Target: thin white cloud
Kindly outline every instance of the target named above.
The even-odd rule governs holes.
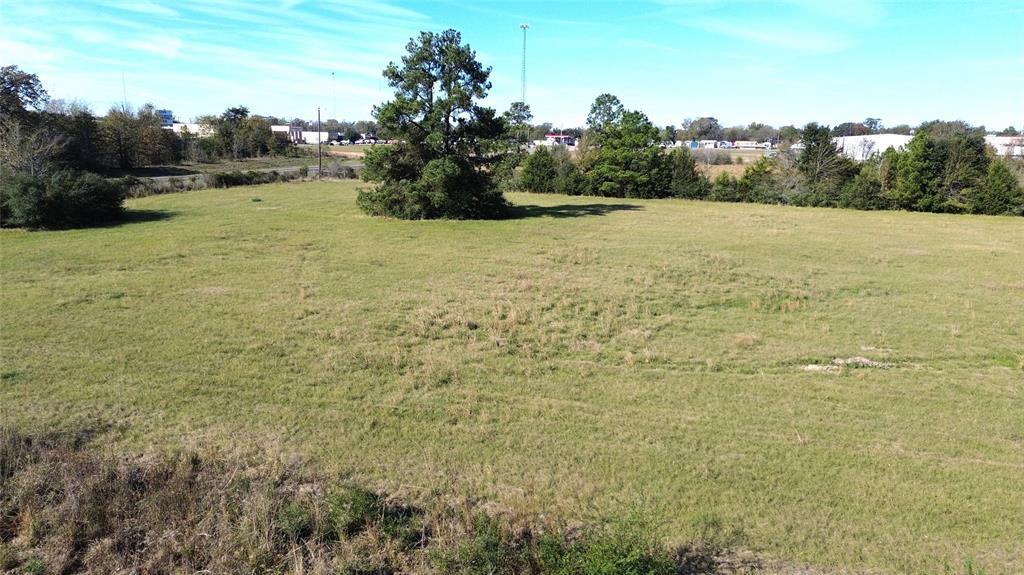
[[[850,47],[852,43],[849,37],[843,33],[805,29],[783,24],[763,23],[757,26],[712,19],[704,19],[691,24],[698,28],[738,40],[779,48],[814,53],[832,53],[844,51]]]
[[[169,36],[152,36],[144,39],[133,40],[121,43],[121,45],[127,48],[146,52],[169,58],[175,58],[181,55],[181,51],[184,43],[178,38]]]
[[[83,42],[93,44],[99,44],[108,42],[110,38],[109,35],[95,28],[76,28],[71,31],[72,37]]]
[[[125,2],[113,2],[108,5],[123,10],[157,16],[172,17],[178,16],[178,12],[168,7],[146,0],[133,0]]]

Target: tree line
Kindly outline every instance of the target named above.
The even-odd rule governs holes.
[[[741,141],[772,142],[778,144],[798,142],[802,136],[802,128],[792,125],[786,125],[778,127],[758,122],[752,122],[746,125],[724,126],[714,117],[685,118],[679,125],[667,125],[660,128],[659,137],[662,142],[667,143],[709,140],[734,142]],[[938,120],[927,121],[915,126],[903,123],[893,126],[885,126],[880,118],[868,118],[858,122],[848,121],[830,127],[830,133],[833,137],[875,135],[883,133],[905,135],[911,135],[936,123],[944,123]],[[557,128],[551,123],[529,124],[525,133],[530,137],[521,139],[527,141],[543,140],[545,135],[552,132],[568,135],[578,139],[585,133],[587,127]],[[1016,127],[1010,126],[1000,131],[989,131],[983,126],[971,129],[1000,136],[1021,136],[1022,134]]]
[[[655,143],[658,129],[640,112],[626,110],[615,96],[607,94],[598,97],[591,108],[586,134],[575,156],[564,149],[539,148],[525,159],[515,184],[524,191],[636,198],[680,198],[874,210],[887,209],[952,213],[1024,215],[1024,190],[1020,183],[1021,166],[995,156],[984,140],[985,131],[962,122],[930,122],[922,125],[904,150],[889,149],[860,164],[844,156],[832,140],[834,129],[813,122],[799,130],[802,149],[789,148],[774,156],[761,158],[738,177],[723,172],[712,181],[698,169],[695,157],[685,148],[664,152]]]
[[[373,111],[380,128],[398,139],[398,144],[369,152],[363,177],[378,186],[360,193],[358,203],[369,214],[406,218],[501,218],[508,206],[501,191],[515,189],[532,192],[634,198],[681,198],[865,209],[896,209],[934,212],[1024,215],[1024,191],[1013,168],[984,144],[985,131],[962,122],[930,122],[920,125],[906,150],[891,150],[860,164],[845,157],[831,139],[837,134],[883,131],[881,119],[869,118],[861,123],[829,127],[810,122],[801,129],[779,130],[776,136],[803,143],[757,161],[739,177],[723,172],[712,181],[702,172],[688,148],[662,149],[664,138],[681,133],[673,127],[657,128],[642,111],[627,109],[614,94],[601,94],[592,105],[577,149],[539,147],[531,153],[525,144],[537,131],[528,105],[517,101],[502,115],[478,104],[491,88],[490,69],[482,66],[456,30],[439,33],[425,32],[410,41],[400,64],[392,62],[383,72],[396,96]],[[695,139],[717,139],[726,133],[714,118],[702,118],[683,123],[683,135]],[[769,126],[753,124],[731,135],[757,139],[777,133]]]
[[[135,109],[125,104],[112,106],[105,116],[97,117],[86,105],[50,98],[37,76],[11,65],[0,70],[0,226],[70,227],[118,217],[124,195],[123,183],[96,174],[110,175],[145,166],[205,162],[293,153],[296,147],[288,141],[287,134],[272,133],[270,119],[252,114],[244,106],[232,107],[220,115],[200,117],[198,134],[183,130],[180,134],[162,127],[161,118],[151,103]]]

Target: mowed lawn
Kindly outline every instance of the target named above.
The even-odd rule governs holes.
[[[131,200],[132,223],[73,232],[2,232],[2,366],[0,422],[24,429],[94,429],[99,443],[121,450],[192,447],[296,453],[317,465],[394,490],[471,494],[509,507],[585,521],[639,520],[670,542],[687,540],[714,521],[740,533],[739,545],[786,562],[840,572],[935,573],[971,560],[990,574],[1024,572],[1024,219],[851,211],[675,201],[644,201],[513,194],[517,218],[494,222],[406,222],[369,218],[355,207],[356,182],[315,182],[195,192]],[[802,366],[858,356],[893,365],[808,373]]]

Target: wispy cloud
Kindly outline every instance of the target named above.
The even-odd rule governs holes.
[[[181,51],[184,44],[181,40],[176,37],[170,36],[150,36],[143,39],[137,39],[121,43],[121,45],[127,48],[155,54],[167,58],[175,58],[181,55]]]
[[[109,35],[95,28],[76,28],[71,31],[71,35],[77,40],[91,44],[98,44],[108,42],[110,38]]]
[[[168,17],[174,17],[178,16],[178,12],[166,6],[145,0],[131,0],[122,2],[110,2],[109,6],[123,10],[145,14]]]
[[[884,19],[886,12],[882,4],[874,0],[859,0],[855,1],[837,0],[788,0],[790,4],[802,11],[819,15],[832,20],[857,25],[873,25]]]
[[[754,43],[772,47],[811,53],[832,53],[844,51],[851,46],[852,41],[846,34],[838,32],[814,30],[781,23],[765,23],[755,26],[713,19],[702,19],[691,24],[703,30],[732,38],[740,41]]]

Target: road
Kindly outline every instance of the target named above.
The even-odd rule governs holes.
[[[194,176],[203,176],[203,173],[196,172],[191,174],[161,176],[143,177],[157,183],[166,184],[172,179],[176,178],[186,180]],[[260,172],[270,172],[275,171],[282,174],[293,174],[302,169],[302,166],[283,166],[285,167],[265,168],[256,168],[243,171],[247,172],[251,171]],[[363,166],[362,162],[355,162],[348,161],[340,163],[344,167],[351,167],[357,170],[361,169]],[[310,176],[315,176],[318,172],[318,168],[315,164],[307,167]]]

